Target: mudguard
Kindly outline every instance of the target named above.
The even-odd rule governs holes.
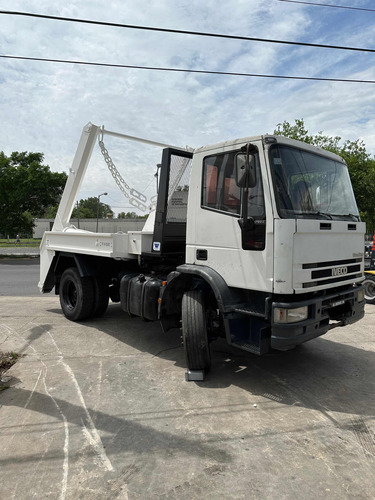
[[[233,312],[236,306],[244,301],[243,291],[229,288],[224,279],[214,270],[206,266],[184,264],[177,267],[175,271],[171,272],[168,276],[166,284],[162,287],[161,294],[161,301],[159,307],[159,317],[164,331],[180,326],[181,308],[182,297],[185,291],[199,287],[204,287],[213,292],[219,309],[222,314]]]

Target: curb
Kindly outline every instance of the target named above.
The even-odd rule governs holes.
[[[35,259],[40,257],[40,254],[38,253],[0,253],[0,259],[16,259],[21,258],[25,259],[26,258],[31,259]]]

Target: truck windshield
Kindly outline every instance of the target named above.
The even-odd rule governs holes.
[[[281,145],[273,145],[270,150],[271,165],[274,182],[276,199],[279,215],[283,218],[312,218],[354,220],[360,220],[359,214],[353,192],[347,167],[344,163],[316,154],[308,152],[292,147]]]

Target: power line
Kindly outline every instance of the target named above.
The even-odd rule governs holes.
[[[133,25],[83,19],[55,16],[46,15],[14,11],[8,11],[0,10],[0,14],[22,16],[45,19],[87,24],[130,29],[177,34],[192,35],[197,36],[246,41],[253,41],[265,43],[280,44],[296,46],[300,46],[318,48],[323,48],[341,50],[365,52],[375,53],[375,49],[332,45],[290,41],[274,39],[266,39],[262,38],[223,34],[182,30],[145,26]]]
[[[324,4],[320,3],[310,2],[299,0],[277,0],[279,1],[291,3],[301,4],[315,6],[327,7],[343,9],[354,10],[358,11],[375,12],[375,9],[366,8],[352,7],[339,5],[331,4]]]
[[[362,83],[375,84],[375,80],[364,80],[339,78],[317,77],[282,75],[256,74],[252,73],[246,73],[190,69],[163,67],[159,67],[132,65],[119,64],[95,62],[68,60],[44,58],[5,55],[0,55],[0,58],[19,60],[33,61],[83,65],[104,67],[119,68],[144,70],[164,72],[189,73],[197,74],[218,75],[261,78],[278,79],[303,80],[312,81],[340,82],[349,83]]]

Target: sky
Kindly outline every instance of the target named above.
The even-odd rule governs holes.
[[[197,147],[237,138],[273,132],[279,123],[303,118],[308,132],[342,137],[343,140],[363,140],[369,153],[375,155],[375,84],[305,81],[236,76],[162,72],[137,69],[114,68],[16,60],[0,58],[0,113],[2,124],[0,148],[7,155],[14,151],[43,152],[45,163],[54,171],[69,171],[83,127],[90,122],[110,130],[177,146]],[[61,59],[119,64],[275,75],[375,80],[375,53],[347,51],[215,38],[108,27],[0,14],[0,55]],[[148,0],[72,0],[0,0],[0,10],[16,11],[135,25],[352,47],[375,49],[375,12],[307,5],[277,0],[159,0],[155,2]],[[105,136],[103,142],[126,183],[151,198],[156,192],[155,173],[161,158],[160,148]],[[100,200],[110,205],[115,213],[134,210],[117,186],[96,145],[78,199],[109,193]],[[306,0],[311,2],[370,9],[375,7],[373,0]]]

